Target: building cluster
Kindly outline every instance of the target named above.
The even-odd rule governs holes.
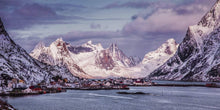
[[[18,93],[45,93],[58,92],[62,90],[63,89],[84,89],[88,90],[93,89],[129,89],[128,86],[150,86],[151,84],[151,82],[144,79],[140,79],[122,78],[117,78],[99,79],[81,79],[70,82],[68,79],[63,79],[58,77],[54,77],[49,83],[43,82],[36,84],[26,84],[25,81],[17,79],[4,80],[0,80],[1,85],[0,89],[1,93],[13,92]]]
[[[74,85],[77,87],[108,87],[123,86],[150,86],[151,84],[151,82],[147,80],[143,79],[139,79],[123,78],[109,78],[107,79],[83,79],[79,81],[79,82]]]

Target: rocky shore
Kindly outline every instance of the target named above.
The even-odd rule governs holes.
[[[16,110],[12,105],[8,104],[8,103],[1,100],[0,101],[0,110]]]

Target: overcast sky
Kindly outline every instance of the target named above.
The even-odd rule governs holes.
[[[95,43],[101,43],[106,48],[112,43],[117,43],[120,49],[124,51],[126,55],[143,57],[147,53],[156,49],[164,42],[170,38],[174,38],[179,43],[181,42],[185,35],[188,26],[196,24],[207,11],[209,10],[216,0],[0,0],[0,15],[11,38],[29,52],[33,49],[38,42],[42,41],[48,45],[60,37],[67,42],[71,43],[73,45],[79,45],[91,40]]]

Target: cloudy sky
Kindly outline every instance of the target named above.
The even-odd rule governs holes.
[[[136,56],[143,57],[148,52],[156,49],[169,38],[174,38],[179,43],[181,42],[189,25],[193,25],[197,23],[205,13],[209,10],[216,0],[0,0],[0,16],[3,21],[8,32],[12,38],[17,43],[30,52],[38,42],[42,41],[48,45],[59,37],[73,45],[79,45],[91,40],[95,43],[101,43],[106,48],[112,43],[117,43],[120,49],[121,49],[129,56]]]

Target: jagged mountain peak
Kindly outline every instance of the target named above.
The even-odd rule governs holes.
[[[109,48],[106,49],[109,50],[114,58],[116,55],[117,57],[117,53],[119,56],[124,56],[124,54],[118,47],[116,43],[112,43]]]
[[[7,32],[4,27],[4,25],[0,17],[0,49],[1,47],[0,51],[2,48],[2,50],[6,50],[11,47],[9,46],[11,45],[16,45],[13,40],[12,40]]]
[[[62,39],[62,37],[59,38],[55,40],[55,41],[51,43],[51,45],[55,45],[56,47],[60,47],[64,45],[64,44],[68,44]]]
[[[117,55],[115,54],[121,54],[119,53],[124,54],[118,47],[116,43],[112,43],[108,49],[108,51],[109,49],[111,53],[112,52],[113,57]]]
[[[185,37],[178,48],[176,54],[172,57],[165,63],[149,75],[149,78],[153,79],[168,80],[172,80],[205,81],[219,81],[220,75],[220,70],[219,72],[220,64],[220,59],[219,61],[220,55],[220,47],[219,43],[220,39],[220,0],[217,0],[217,1],[213,6],[210,11],[206,14],[205,15],[198,24],[193,26],[189,26]]]
[[[166,41],[168,44],[177,44],[174,38],[171,38]]]
[[[92,41],[90,40],[86,43],[88,44],[92,44]]]
[[[3,35],[8,36],[8,34],[5,29],[2,21],[0,17],[0,34],[5,34]]]
[[[189,26],[188,30],[187,31],[186,36],[183,41],[184,41],[184,45],[193,44],[195,49],[195,47],[196,47],[201,50],[202,49],[202,45],[205,38],[206,40],[207,35],[208,35],[220,26],[220,1],[218,0],[217,1],[213,6],[208,13],[206,13],[198,23],[197,25]],[[191,46],[190,48],[192,48]]]
[[[142,62],[144,64],[145,64],[152,60],[153,59],[161,59],[159,58],[163,59],[164,56],[165,57],[167,58],[164,58],[166,61],[168,56],[168,58],[170,57],[175,53],[178,47],[178,45],[174,39],[172,38],[170,39],[169,39],[164,43],[156,50],[148,53],[149,54],[146,54]]]
[[[56,39],[56,42],[64,42],[61,36],[60,38]]]
[[[119,49],[116,43],[112,43],[109,48],[111,50],[112,50],[115,49],[113,50]]]
[[[3,41],[6,42],[6,41],[9,42],[14,43],[9,36],[7,32],[4,27],[4,25],[0,17],[0,39],[2,42],[0,43],[3,43]]]
[[[111,43],[110,47],[116,47],[117,49],[117,43]]]
[[[63,40],[62,38],[58,38],[58,39],[55,40],[57,41],[52,42],[50,46],[50,47],[54,47],[52,48],[56,47],[58,49],[62,49],[62,48],[67,51],[67,45],[69,44],[64,41]]]
[[[45,43],[42,41],[40,41],[35,47],[34,49],[40,49],[45,47]]]
[[[73,75],[65,68],[61,68],[57,66],[51,66],[40,62],[31,57],[25,50],[14,42],[7,33],[5,29],[1,20],[0,21],[0,26],[1,30],[0,37],[0,75],[5,74],[9,75],[11,78],[15,78],[20,79],[27,83],[28,84],[36,84],[42,81],[44,81],[49,82],[49,81],[52,77],[57,75],[62,76],[66,78],[75,79]]]
[[[210,11],[206,14],[205,15],[198,24],[199,25],[200,25],[204,27],[213,28],[219,27],[220,17],[220,0],[217,0],[217,1],[213,6]]]
[[[156,53],[160,53],[173,54],[175,52],[176,52],[178,45],[174,39],[172,38],[170,39],[169,39],[164,43],[154,52],[152,53],[158,52]]]
[[[96,44],[92,44],[94,43],[90,40],[89,41],[82,45],[82,47],[91,48],[94,52],[94,50],[99,51],[104,49],[102,45],[100,43]]]

